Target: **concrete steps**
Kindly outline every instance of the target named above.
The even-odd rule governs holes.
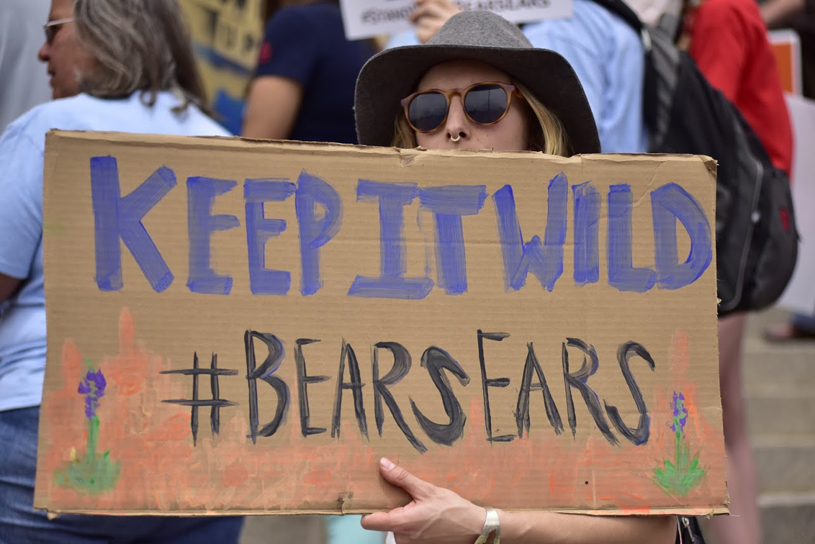
[[[815,439],[807,436],[802,437],[776,436],[768,435],[754,441],[753,445],[754,457],[757,468],[757,481],[762,494],[785,494],[789,493],[800,494],[812,493],[815,488],[815,471],[812,466],[815,461]]]
[[[764,543],[769,544],[794,544],[815,542],[815,342],[803,342],[787,345],[770,344],[762,339],[761,334],[766,325],[785,319],[786,313],[776,310],[750,317],[744,346],[743,377],[747,405],[748,431],[752,440],[757,476]]]
[[[765,544],[805,544],[815,542],[815,496],[810,493],[808,497],[785,496],[787,495],[772,496],[762,495],[760,499],[762,526]]]

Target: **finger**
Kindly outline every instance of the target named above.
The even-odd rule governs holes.
[[[435,6],[439,13],[445,13],[448,17],[454,14],[462,11],[462,9],[456,4],[450,0],[428,0],[428,3]]]
[[[428,2],[418,4],[412,12],[410,18],[411,22],[415,23],[421,18],[425,17],[439,20],[439,27],[447,21],[452,16],[461,11],[459,7],[451,2],[427,1]]]
[[[438,6],[434,4],[421,4],[416,7],[411,13],[410,18],[411,22],[415,23],[420,19],[426,17],[438,17],[440,12]]]
[[[451,0],[416,0],[416,6],[429,5],[435,5],[440,7],[446,10],[452,9],[461,10],[461,8]]]
[[[411,495],[415,499],[420,499],[427,498],[436,487],[413,475],[403,468],[394,464],[386,458],[382,458],[380,462],[380,471],[384,478],[390,483],[401,488]]]
[[[390,519],[390,512],[377,512],[371,514],[363,515],[360,522],[362,529],[374,531],[392,531],[392,523]]]
[[[443,15],[437,16],[426,16],[422,17],[415,22],[415,32],[418,39],[421,43],[427,43],[442,27],[446,23],[450,16],[448,15]]]
[[[377,512],[362,516],[361,525],[364,529],[369,530],[386,532],[387,531],[393,531],[398,528],[404,516],[402,506],[387,512]]]

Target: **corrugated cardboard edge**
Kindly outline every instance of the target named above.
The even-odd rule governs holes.
[[[49,185],[44,181],[55,175],[56,163],[61,152],[61,142],[63,138],[52,130],[46,136],[46,142],[43,169],[43,196],[42,203],[43,207],[42,214],[43,219],[42,246],[43,257],[45,262],[46,247],[50,239],[48,235],[49,225],[45,223],[45,218],[49,217],[46,207],[50,201],[45,194]],[[38,452],[44,450],[45,433],[41,431],[46,418],[40,417],[38,421]],[[43,293],[47,292],[49,281],[49,268],[44,266],[43,275]],[[38,493],[35,485],[34,502],[34,507],[36,510],[38,502],[42,500]],[[52,373],[59,369],[50,369],[46,364],[45,375]],[[37,480],[39,475],[39,462],[37,462],[35,477],[35,484]],[[43,378],[43,395],[45,392],[45,385],[49,379]],[[49,518],[51,512],[45,509],[49,514]],[[49,308],[46,307],[46,314]],[[39,454],[36,459],[39,461]]]
[[[176,136],[145,134],[51,130],[46,136],[46,156],[49,156],[49,148],[57,148],[56,142],[60,139],[79,139],[119,144],[136,143],[141,146],[157,146],[164,147],[176,145],[189,149],[223,146],[230,149],[239,149],[252,152],[271,154],[291,149],[319,154],[334,154],[352,150],[357,154],[361,153],[382,156],[398,156],[402,161],[404,166],[410,166],[415,159],[423,155],[460,157],[468,154],[477,155],[479,159],[512,158],[522,158],[532,159],[545,157],[550,161],[576,162],[582,160],[618,162],[639,158],[650,160],[660,160],[667,157],[703,162],[715,181],[716,161],[707,156],[682,154],[677,155],[634,153],[576,155],[572,157],[559,157],[532,151],[510,152],[492,152],[486,153],[482,150],[430,150],[420,147],[409,149],[348,144],[281,140],[264,140],[235,137],[205,136]],[[58,149],[52,149],[50,153],[58,153]],[[278,144],[272,148],[265,144]]]
[[[284,511],[270,510],[260,510],[208,511],[204,510],[164,511],[145,510],[137,511],[81,510],[46,510],[50,516],[73,514],[86,514],[112,516],[207,516],[299,515],[355,515],[371,513],[375,510],[358,509],[336,510],[288,510]],[[503,509],[514,512],[549,512],[580,515],[605,516],[652,515],[681,515],[701,517],[710,517],[714,515],[729,514],[729,509],[727,505],[708,508],[682,509],[659,508],[649,509],[632,509],[631,511],[607,510],[555,509],[551,510],[533,509]]]

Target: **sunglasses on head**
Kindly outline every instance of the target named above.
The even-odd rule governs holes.
[[[485,126],[493,125],[503,120],[509,111],[513,95],[523,99],[521,92],[513,85],[496,82],[484,82],[472,85],[464,89],[453,89],[446,91],[434,89],[413,93],[401,101],[408,123],[416,132],[425,133],[434,132],[444,125],[448,114],[451,100],[454,95],[459,95],[466,116],[474,123]]]

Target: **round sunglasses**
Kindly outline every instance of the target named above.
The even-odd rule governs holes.
[[[401,103],[404,109],[406,118],[411,128],[417,132],[424,133],[434,132],[444,125],[447,118],[452,97],[456,94],[460,97],[465,114],[472,122],[484,126],[494,125],[504,119],[509,111],[513,95],[522,100],[523,95],[514,85],[497,82],[484,82],[474,84],[464,89],[453,89],[446,91],[435,89],[416,92],[403,99]]]

